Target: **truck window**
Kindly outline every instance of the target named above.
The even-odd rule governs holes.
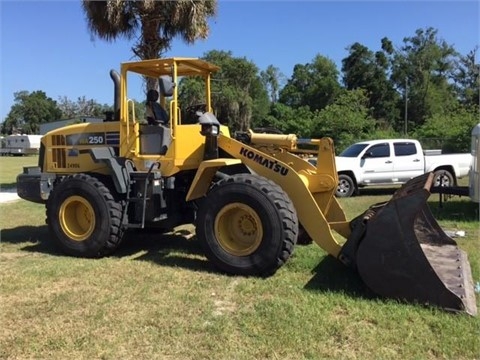
[[[361,152],[364,148],[368,146],[368,144],[354,144],[349,147],[342,152],[341,152],[339,156],[344,157],[357,157]]]
[[[418,152],[417,151],[415,144],[410,142],[403,142],[399,143],[394,143],[394,151],[396,156],[403,156],[414,155]]]
[[[384,144],[379,144],[371,146],[366,152],[364,156],[365,157],[370,158],[389,157],[390,155],[390,151],[389,144],[387,143],[382,143]]]

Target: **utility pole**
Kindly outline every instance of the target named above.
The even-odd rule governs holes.
[[[405,136],[407,136],[408,130],[408,77],[406,77],[405,80],[405,103],[404,122],[404,132]]]

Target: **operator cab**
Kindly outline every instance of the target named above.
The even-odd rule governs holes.
[[[120,137],[119,156],[134,160],[137,169],[146,169],[154,162],[160,162],[163,176],[169,176],[186,169],[196,169],[200,162],[204,160],[206,141],[197,113],[190,117],[184,117],[185,109],[191,104],[186,102],[184,107],[180,106],[179,85],[185,78],[195,78],[199,83],[199,94],[195,97],[195,101],[203,101],[201,112],[213,113],[211,101],[211,75],[220,69],[216,66],[198,58],[176,58],[154,59],[122,63],[120,74],[113,76],[116,90],[115,103],[115,120],[120,122]],[[147,99],[145,108],[139,107],[135,108],[135,101],[133,97],[141,91],[144,79],[148,79],[147,83],[153,90],[142,96]],[[229,135],[228,128],[222,126],[222,134]],[[152,82],[157,83],[159,86],[151,86]]]

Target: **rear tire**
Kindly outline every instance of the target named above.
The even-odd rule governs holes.
[[[65,253],[73,256],[93,258],[110,254],[118,247],[123,237],[124,229],[122,225],[122,206],[116,202],[108,188],[96,178],[83,174],[76,174],[66,178],[54,188],[47,202],[46,209],[49,230],[57,244]]]
[[[452,174],[447,170],[438,170],[434,172],[433,186],[438,187],[450,187],[455,185],[454,178]]]
[[[344,198],[352,196],[355,190],[355,184],[352,178],[349,176],[345,174],[339,174],[338,177],[339,181],[336,192],[336,196],[339,197]]]
[[[198,212],[196,234],[204,250],[207,257],[216,267],[228,273],[239,275],[270,276],[287,261],[293,252],[298,232],[298,221],[296,212],[291,201],[279,186],[271,181],[257,175],[245,174],[237,174],[219,182],[207,195]]]

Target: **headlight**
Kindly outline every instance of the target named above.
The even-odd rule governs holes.
[[[215,124],[201,124],[201,131],[200,133],[204,136],[217,136],[219,133],[219,126]]]

